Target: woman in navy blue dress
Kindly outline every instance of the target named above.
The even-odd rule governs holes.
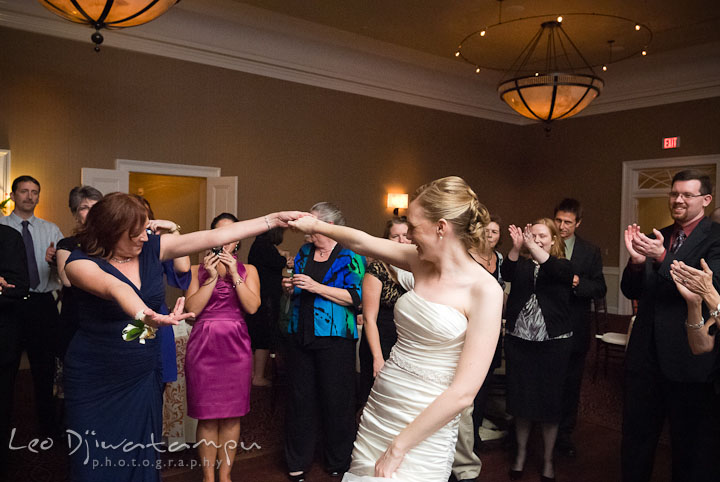
[[[111,193],[89,211],[85,225],[78,234],[81,249],[73,251],[66,265],[66,272],[77,295],[79,329],[67,350],[65,372],[66,407],[72,481],[143,482],[160,481],[157,453],[168,450],[161,442],[162,381],[159,342],[154,336],[157,327],[175,324],[193,314],[183,314],[184,299],[180,298],[170,315],[159,314],[164,295],[162,262],[246,237],[255,236],[275,226],[286,226],[287,221],[299,217],[297,212],[276,213],[212,230],[180,235],[147,235],[146,228],[155,229],[142,203],[125,193]],[[136,323],[135,337],[125,334]]]

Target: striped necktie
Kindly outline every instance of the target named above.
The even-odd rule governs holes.
[[[40,283],[40,281],[38,269],[34,251],[34,245],[32,236],[28,229],[29,221],[25,220],[21,222],[22,225],[22,236],[25,246],[27,256],[27,260],[29,279],[29,285],[31,289],[35,289]]]
[[[670,251],[672,253],[676,253],[682,245],[687,237],[683,229],[679,229],[677,232]]]

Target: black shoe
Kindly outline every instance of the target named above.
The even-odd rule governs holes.
[[[540,480],[542,482],[554,482],[556,481],[555,477],[547,477],[543,475],[541,475]]]
[[[292,475],[288,473],[288,479],[292,482],[305,482],[305,474],[303,471],[302,473],[294,475]]]
[[[510,469],[509,472],[509,476],[510,480],[514,480],[513,481],[521,479],[523,475],[524,470],[516,470]]]
[[[571,458],[575,458],[577,455],[577,450],[574,444],[570,441],[558,441],[556,444],[555,450],[560,454],[566,457]]]

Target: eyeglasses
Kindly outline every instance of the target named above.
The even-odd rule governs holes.
[[[686,193],[670,192],[669,195],[670,199],[674,199],[673,200],[677,199],[682,196],[685,199],[689,199],[693,198],[706,196],[706,194],[696,194]]]

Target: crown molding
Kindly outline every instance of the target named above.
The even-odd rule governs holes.
[[[229,0],[185,0],[158,19],[143,26],[113,31],[102,31],[105,38],[103,48],[117,48],[234,70],[267,77],[516,125],[526,125],[534,123],[516,114],[498,98],[496,88],[500,73],[486,71],[477,76],[463,63],[451,58],[445,59],[256,8]],[[661,53],[664,62],[652,61],[652,83],[643,83],[648,63],[638,64],[648,59],[634,59],[617,64],[617,72],[609,76],[605,92],[587,109],[579,115],[589,115],[720,96],[720,49],[716,44],[708,57],[689,54],[683,62],[683,51]],[[34,2],[23,0],[2,0],[0,4],[0,26],[23,30],[84,42],[91,48],[90,29],[61,19]],[[681,79],[671,71],[680,63],[684,69]]]

